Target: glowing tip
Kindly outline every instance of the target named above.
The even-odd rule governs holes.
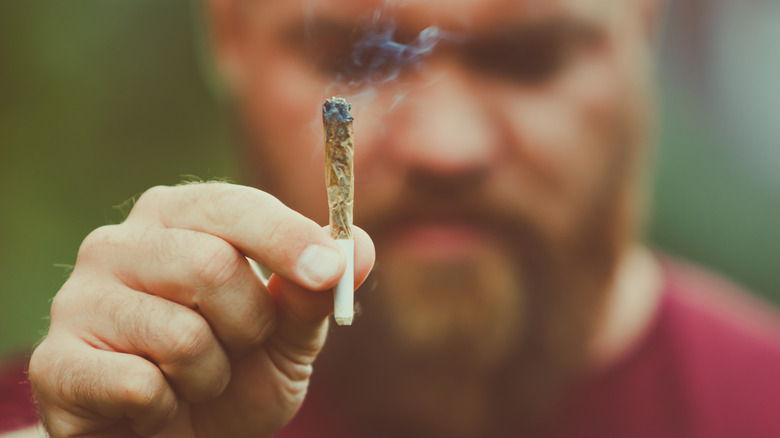
[[[326,100],[326,101],[323,105],[323,117],[326,121],[339,122],[343,123],[353,121],[353,118],[350,113],[351,107],[347,100],[341,97],[334,97]]]

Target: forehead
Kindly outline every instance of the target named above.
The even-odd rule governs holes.
[[[449,30],[488,30],[492,27],[501,25],[565,19],[573,19],[590,22],[594,24],[604,23],[626,11],[626,6],[638,0],[268,0],[257,3],[265,9],[266,17],[272,18],[277,25],[303,18],[327,18],[339,21],[357,21],[369,19],[379,12],[385,18],[389,16],[400,25],[423,28],[432,24]]]

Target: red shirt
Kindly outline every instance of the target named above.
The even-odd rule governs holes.
[[[0,433],[24,428],[35,424],[37,420],[34,404],[26,375],[27,359],[23,358],[0,364]]]
[[[748,437],[755,438],[780,438],[780,319],[772,312],[721,280],[687,267],[666,263],[665,268],[665,285],[660,306],[649,329],[629,353],[611,367],[584,379],[572,392],[560,417],[543,438],[573,437],[690,438]],[[0,367],[0,432],[34,424],[35,416],[22,364]],[[350,438],[349,425],[329,423],[316,396],[309,398],[291,424],[277,438]]]
[[[644,438],[730,438],[735,437],[780,438],[780,319],[772,310],[720,279],[684,265],[664,263],[664,288],[659,308],[649,328],[628,354],[608,368],[585,378],[572,390],[557,420],[541,438],[594,438],[617,437]],[[324,418],[322,401],[316,394],[305,402],[302,410],[278,438],[357,438],[361,435],[348,434],[349,425],[331,424]],[[528,436],[519,432],[517,436]]]
[[[566,418],[550,436],[559,437],[665,437],[708,438],[729,437],[780,438],[780,320],[764,306],[756,303],[721,280],[683,266],[665,265],[666,285],[661,305],[652,327],[637,347],[627,356],[602,373],[587,380],[570,402]]]

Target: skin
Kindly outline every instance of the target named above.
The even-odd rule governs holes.
[[[36,350],[30,364],[30,376],[49,433],[53,436],[149,436],[156,432],[166,436],[200,436],[267,436],[287,422],[303,398],[314,358],[324,342],[332,297],[323,291],[333,286],[344,271],[344,258],[338,251],[310,261],[304,253],[310,248],[337,249],[327,231],[259,190],[224,183],[152,188],[139,199],[125,223],[96,230],[86,238],[80,249],[76,269],[53,301],[50,333]],[[356,285],[364,280],[373,263],[374,253],[370,239],[360,229],[356,230]],[[276,272],[267,287],[254,275],[244,253]],[[245,407],[267,414],[246,422],[240,413]],[[261,397],[245,388],[266,388]],[[317,263],[321,265],[311,276],[305,269]]]
[[[653,276],[646,257],[631,256],[639,214],[641,169],[648,126],[648,64],[654,2],[647,1],[589,0],[526,1],[458,0],[443,8],[436,1],[312,1],[305,2],[214,0],[207,4],[216,64],[228,85],[247,140],[241,151],[252,188],[216,183],[152,188],[139,199],[125,223],[98,229],[84,240],[73,274],[53,300],[49,334],[32,355],[29,377],[51,437],[196,436],[271,436],[291,419],[306,395],[314,361],[324,344],[332,305],[329,290],[345,271],[341,253],[308,253],[306,248],[337,249],[321,224],[327,220],[318,107],[330,95],[345,94],[356,108],[356,223],[371,233],[381,263],[355,328],[336,332],[318,363],[323,378],[311,384],[315,395],[338,389],[344,396],[333,402],[352,413],[366,437],[376,428],[395,436],[473,436],[510,427],[504,406],[531,406],[529,399],[550,407],[566,385],[592,363],[607,363],[639,336],[654,304],[650,298],[635,310],[619,293]],[[378,78],[327,64],[379,8],[382,23],[394,23],[400,33],[413,37],[433,23],[450,36],[430,55]],[[359,228],[356,233],[356,286],[365,280],[375,261],[372,239]],[[541,49],[524,62],[506,64],[503,51],[489,51],[508,35]],[[267,287],[253,274],[245,255],[276,272]],[[534,73],[534,61],[565,52],[564,61]],[[622,337],[613,323],[629,314],[640,316]],[[584,31],[563,38],[552,22]],[[343,376],[343,357],[350,357],[355,374]],[[546,352],[532,359],[529,350]]]

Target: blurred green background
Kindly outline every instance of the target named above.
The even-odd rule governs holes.
[[[49,0],[1,0],[0,5],[0,355],[13,351],[26,351],[44,333],[50,299],[64,281],[81,240],[91,230],[103,224],[121,222],[122,214],[113,207],[156,184],[176,184],[185,175],[238,178],[227,117],[208,89],[203,73],[189,0],[80,0],[74,3]],[[649,220],[649,238],[656,247],[714,268],[776,303],[780,303],[780,230],[780,190],[733,158],[740,149],[704,112],[705,102],[693,95],[674,69],[662,64],[662,129],[654,183],[654,209]]]

